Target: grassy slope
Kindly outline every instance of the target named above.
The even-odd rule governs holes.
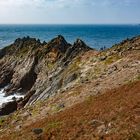
[[[92,97],[87,100],[61,112],[55,115],[50,116],[47,118],[37,121],[31,125],[27,127],[22,128],[22,131],[16,132],[9,134],[4,135],[6,136],[1,136],[0,140],[6,140],[4,139],[11,140],[16,139],[20,140],[24,139],[28,140],[35,139],[43,139],[47,140],[51,139],[58,140],[79,139],[79,140],[102,139],[125,139],[136,140],[140,139],[140,99],[140,81],[138,81],[133,83],[125,85],[116,89],[111,90],[107,92],[109,94],[104,94],[96,97]],[[32,129],[35,128],[42,128],[43,132],[42,135],[37,136],[33,134]]]
[[[127,42],[109,50],[106,52],[101,53],[101,57],[107,55],[107,59],[99,61],[100,57],[98,58],[93,52],[89,52],[82,56],[81,62],[85,63],[81,69],[83,74],[87,74],[81,78],[85,78],[83,83],[81,79],[78,87],[74,86],[73,89],[66,90],[66,91],[58,95],[58,99],[54,96],[51,104],[50,101],[50,106],[59,103],[65,103],[64,105],[67,109],[63,111],[57,107],[54,115],[49,115],[46,108],[49,106],[49,102],[44,101],[38,104],[33,105],[29,108],[22,109],[12,114],[4,120],[0,118],[0,140],[22,140],[43,139],[47,140],[51,139],[58,140],[79,139],[83,140],[98,139],[117,139],[139,140],[140,138],[140,95],[140,90],[139,63],[140,57],[139,53],[140,41],[140,37],[137,41],[133,40],[127,43]],[[39,128],[43,129],[43,133],[39,135],[36,135],[31,131],[35,128]],[[138,50],[129,50],[128,46],[136,46]],[[106,94],[94,96],[94,92],[96,91],[103,94],[106,90]],[[117,69],[109,73],[113,66],[117,66]],[[69,70],[77,69],[77,65],[70,65],[73,67]],[[67,108],[67,103],[70,104],[71,108]],[[71,97],[69,93],[68,95],[69,91],[73,93]],[[68,75],[72,72],[68,70]],[[120,55],[120,49],[123,49],[121,53]],[[78,100],[79,104],[76,104]],[[74,93],[72,92],[74,89]]]

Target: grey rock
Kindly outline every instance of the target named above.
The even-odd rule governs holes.
[[[60,107],[60,109],[65,107],[65,104],[64,103],[60,103],[58,106],[59,109]]]
[[[77,79],[77,75],[78,74],[74,73],[72,74],[65,79],[64,82],[64,86],[73,81],[76,79]]]
[[[90,125],[91,125],[95,128],[104,124],[104,122],[94,119],[95,120],[90,121]]]
[[[34,134],[38,135],[42,133],[43,133],[43,129],[39,128],[35,128],[32,130]]]
[[[115,65],[111,66],[108,70],[108,74],[110,74],[118,70],[118,67]]]
[[[12,100],[16,101],[14,100],[18,99],[14,96],[13,98],[12,96]]]
[[[102,61],[106,60],[107,56],[102,56],[98,59],[101,61]]]

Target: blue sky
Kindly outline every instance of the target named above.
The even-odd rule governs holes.
[[[130,24],[140,23],[140,0],[0,0],[0,23],[3,24],[57,24],[127,24],[132,23]]]

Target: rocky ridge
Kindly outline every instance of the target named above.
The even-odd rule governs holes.
[[[83,41],[79,39],[72,45],[66,42],[66,41],[63,37],[59,35],[58,37],[53,39],[47,43],[40,43],[40,41],[33,38],[27,37],[20,39],[15,40],[13,44],[5,48],[0,51],[0,77],[1,75],[0,83],[0,87],[3,88],[8,85],[8,86],[5,90],[6,97],[14,93],[19,93],[25,96],[24,100],[19,103],[19,107],[22,107],[26,105],[30,105],[37,101],[37,100],[41,100],[45,99],[54,94],[60,89],[66,87],[70,83],[76,80],[79,74],[77,70],[76,64],[72,69],[68,69],[76,62],[73,62],[78,60],[81,54],[91,49]]]
[[[30,38],[17,39],[14,44],[7,47],[0,51],[0,65],[1,63],[0,72],[0,86],[1,88],[9,85],[5,91],[7,96],[16,92],[25,95],[24,99],[17,102],[17,111],[7,117],[2,121],[0,137],[2,139],[10,139],[8,134],[12,134],[11,139],[66,139],[71,138],[80,139],[84,138],[91,139],[107,139],[105,138],[123,139],[137,137],[139,138],[139,120],[139,112],[134,110],[139,110],[139,91],[140,69],[140,36],[123,41],[120,43],[115,45],[111,48],[100,51],[89,48],[83,41],[79,39],[72,45],[66,42],[63,36],[59,36],[47,43],[42,43],[38,40]],[[66,125],[71,131],[65,131]],[[95,127],[88,127],[89,122]],[[72,131],[73,125],[76,131]],[[126,120],[124,124],[122,120]],[[125,110],[126,114],[123,113]],[[88,131],[91,132],[89,135]],[[132,117],[132,112],[134,113]],[[67,115],[72,113],[72,115]]]

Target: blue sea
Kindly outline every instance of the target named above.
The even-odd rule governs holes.
[[[140,25],[0,25],[0,48],[4,47],[14,42],[15,39],[21,37],[28,36],[38,38],[42,41],[48,41],[60,34],[64,36],[66,40],[70,43],[72,43],[78,38],[82,39],[84,41],[91,47],[98,49],[105,46],[109,48],[110,47],[114,44],[118,43],[123,40],[127,38],[130,38],[135,36],[140,35]]]

